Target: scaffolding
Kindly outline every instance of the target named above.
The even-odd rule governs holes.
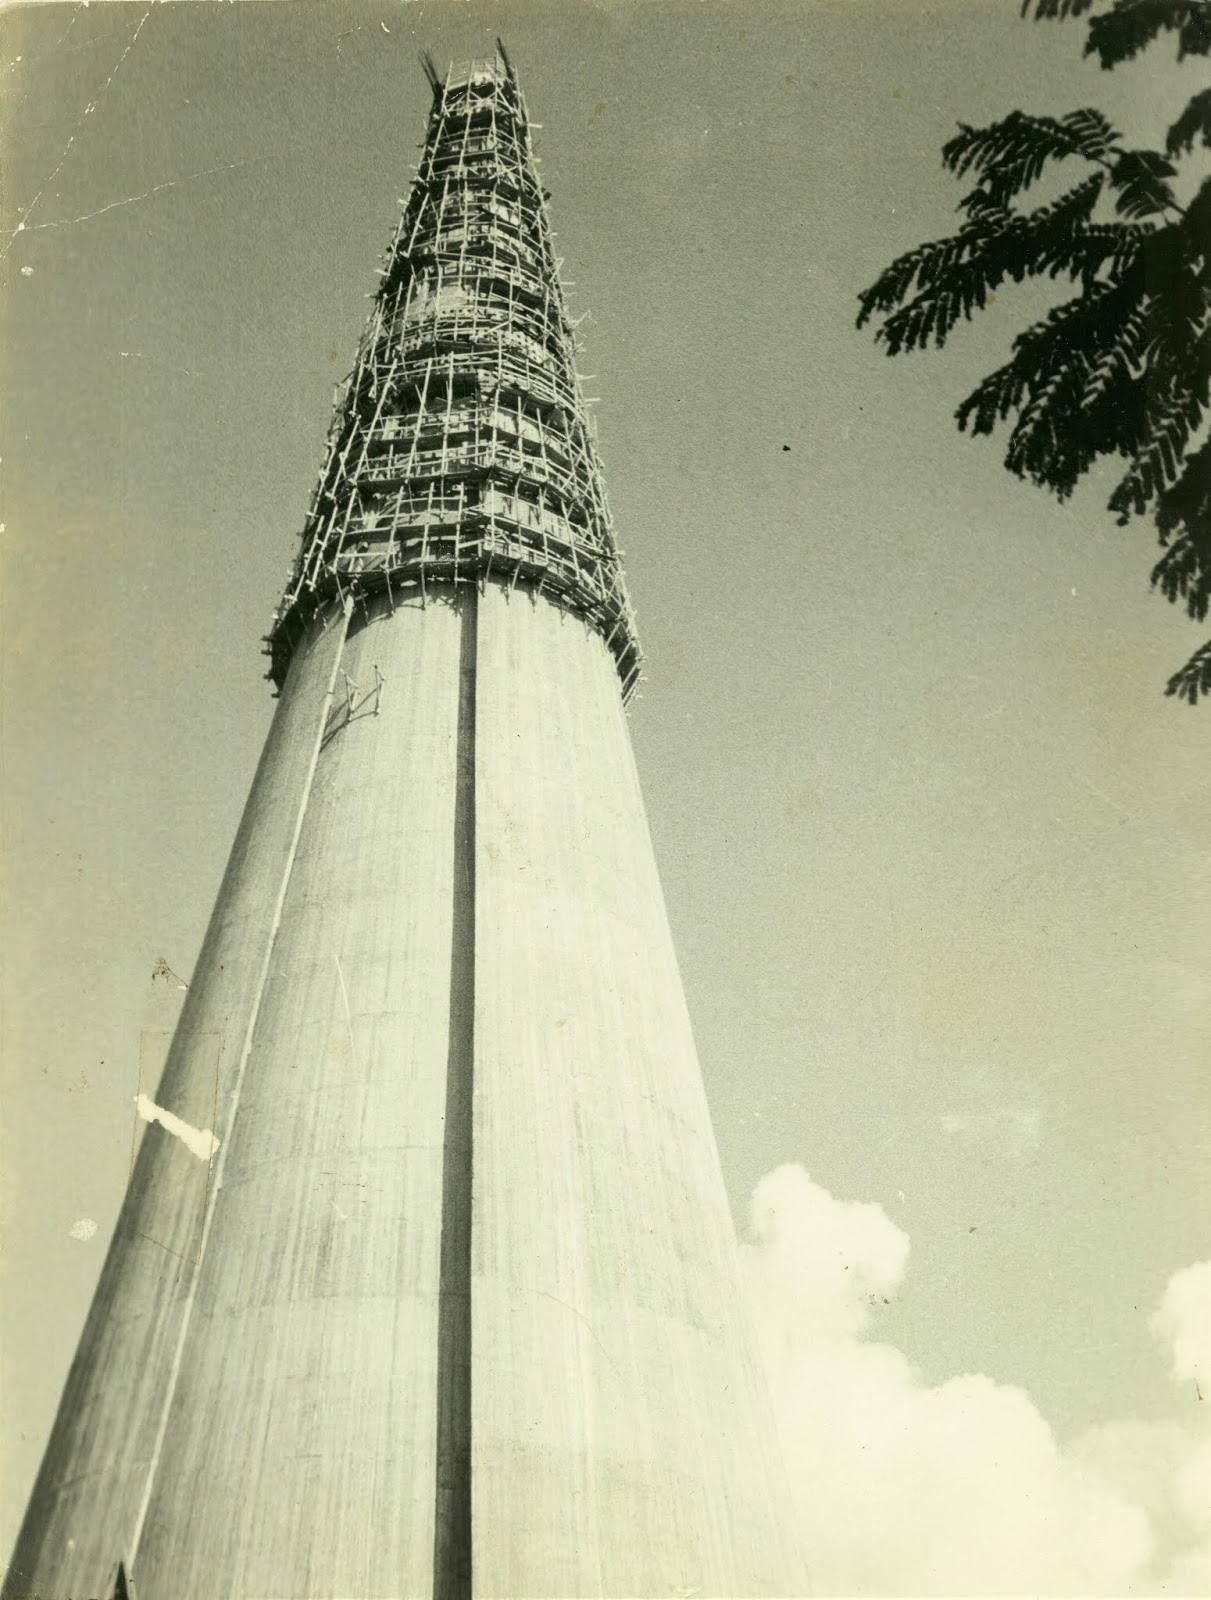
[[[590,421],[575,364],[576,341],[562,292],[530,140],[530,125],[513,71],[501,47],[496,58],[451,69],[443,82],[425,61],[434,99],[419,169],[380,271],[380,282],[353,369],[338,391],[325,457],[286,590],[266,643],[272,680],[280,687],[297,641],[313,615],[337,593],[362,605],[384,590],[391,600],[418,591],[422,599],[461,584],[519,586],[584,618],[606,638],[628,698],[639,677],[640,653]]]

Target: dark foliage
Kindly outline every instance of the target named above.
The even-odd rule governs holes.
[[[1133,57],[1163,33],[1176,33],[1179,60],[1191,55],[1206,55],[1211,49],[1211,21],[1206,0],[1114,0],[1108,8],[1089,20],[1085,54],[1097,54],[1102,68],[1111,68]],[[1089,13],[1096,0],[1024,0],[1021,14],[1043,20],[1077,17]]]
[[[987,435],[1003,422],[1010,427],[1005,466],[1014,474],[1066,498],[1096,459],[1116,455],[1128,464],[1108,503],[1118,522],[1151,516],[1164,552],[1151,574],[1154,588],[1202,622],[1211,604],[1211,441],[1201,441],[1211,398],[1211,179],[1182,208],[1172,186],[1178,159],[1211,142],[1211,89],[1197,94],[1169,129],[1164,152],[1129,148],[1099,110],[1085,107],[1056,119],[1015,112],[987,128],[961,127],[941,152],[946,169],[975,183],[959,204],[962,220],[955,234],[905,253],[860,295],[859,326],[881,318],[876,336],[890,355],[943,344],[960,319],[970,320],[1003,282],[1042,277],[1066,280],[1075,293],[1015,339],[1009,361],[987,377],[957,408],[959,429]],[[1097,11],[1098,0],[1024,0],[1023,14],[1044,20],[1088,16],[1086,50],[1108,68],[1123,62],[1163,35],[1175,35],[1179,57],[1211,54],[1211,0],[1117,0]],[[1211,641],[1168,682],[1167,692],[1194,703],[1211,693]],[[1023,198],[1044,172],[1058,161],[1083,165],[1061,197],[1032,209]]]

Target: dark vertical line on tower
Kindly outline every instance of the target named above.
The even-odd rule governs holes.
[[[433,1600],[469,1600],[471,1587],[471,1261],[475,975],[475,854],[476,700],[478,591],[471,585],[457,597],[461,621],[453,861],[453,901],[447,1072],[443,1152],[442,1205],[439,1283],[436,1437],[436,1489]]]

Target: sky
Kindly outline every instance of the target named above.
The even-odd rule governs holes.
[[[1208,717],[1162,694],[1201,635],[1148,590],[1152,537],[1105,514],[1106,475],[1062,506],[1002,471],[1002,443],[960,438],[952,411],[1050,291],[1012,288],[943,351],[889,361],[854,323],[857,294],[896,253],[951,229],[960,189],[937,155],[957,123],[1099,105],[1134,142],[1153,142],[1204,78],[1164,45],[1110,76],[1082,58],[1078,27],[1024,23],[1013,0],[765,0],[606,4],[308,3],[128,5],[97,0],[0,12],[0,485],[4,1095],[0,1544],[11,1545],[119,1206],[136,1131],[135,1096],[153,1089],[273,707],[259,653],[319,468],[335,383],[348,369],[428,115],[420,49],[444,65],[506,42],[527,96],[574,314],[585,312],[583,369],[648,663],[631,727],[752,1300],[820,1593],[1211,1593],[1211,1432],[1199,1394],[1211,1392],[1211,1213],[1207,1181]]]

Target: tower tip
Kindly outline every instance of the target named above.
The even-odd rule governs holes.
[[[417,51],[433,93],[429,127],[415,183],[396,227],[353,372],[337,392],[327,454],[269,641],[273,682],[281,684],[302,633],[337,598],[416,594],[424,605],[430,581],[446,592],[469,582],[519,584],[580,616],[601,635],[616,660],[625,698],[638,668],[639,649],[592,436],[592,424],[575,366],[576,342],[564,302],[544,206],[547,195],[530,152],[530,124],[505,40],[480,37],[478,54],[439,72],[429,51]],[[436,458],[430,444],[435,430],[444,442]],[[561,465],[546,468],[548,446]],[[476,442],[463,448],[467,428]]]

